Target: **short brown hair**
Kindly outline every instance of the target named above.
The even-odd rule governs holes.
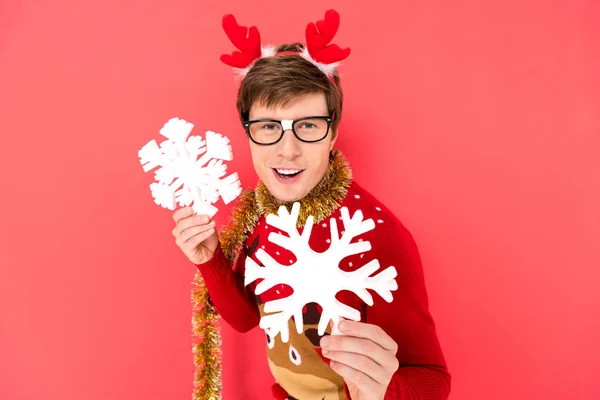
[[[334,75],[335,84],[313,64],[300,56],[292,55],[275,56],[258,59],[242,81],[238,92],[237,107],[241,122],[248,121],[251,106],[256,102],[263,104],[268,107],[284,105],[297,96],[310,93],[321,92],[325,94],[329,113],[335,113],[334,119],[332,123],[332,130],[335,136],[342,115],[343,95],[338,75]],[[279,52],[291,51],[298,52],[303,51],[303,45],[298,43],[280,45],[275,51]]]

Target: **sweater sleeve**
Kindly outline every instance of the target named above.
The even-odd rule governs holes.
[[[396,219],[392,226],[381,233],[377,239],[385,241],[377,257],[383,270],[390,265],[396,267],[398,288],[393,294],[395,299],[390,304],[381,299],[376,300],[374,306],[366,308],[366,322],[380,327],[398,343],[397,358],[399,362],[399,368],[393,376],[386,393],[385,400],[446,400],[449,395],[451,378],[436,333],[435,325],[428,308],[428,298],[425,286],[423,270],[417,246],[410,232]]]
[[[243,270],[241,263],[243,262],[244,257],[238,257],[236,268],[232,269],[231,263],[227,259],[222,251],[220,244],[212,259],[205,263],[196,265],[203,277],[212,302],[223,319],[239,332],[246,332],[252,329],[258,325],[260,320],[260,316],[257,303],[254,294],[244,284],[243,276],[238,272]]]

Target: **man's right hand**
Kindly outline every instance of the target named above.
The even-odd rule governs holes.
[[[172,232],[176,239],[176,243],[191,262],[195,264],[202,264],[211,260],[219,244],[218,235],[215,228],[215,222],[211,220],[209,216],[205,215],[194,215],[193,207],[184,207],[174,211],[173,216],[176,225]]]

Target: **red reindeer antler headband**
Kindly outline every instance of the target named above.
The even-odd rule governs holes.
[[[261,46],[260,35],[257,28],[253,26],[249,28],[238,25],[234,16],[230,14],[223,17],[222,25],[225,32],[230,40],[239,51],[222,55],[220,59],[224,63],[236,69],[240,75],[245,76],[257,60],[261,58],[285,55],[299,55],[318,67],[323,73],[332,78],[340,62],[349,56],[350,48],[341,49],[337,44],[329,44],[334,37],[339,27],[340,21],[340,15],[334,10],[327,10],[324,20],[317,21],[316,25],[311,22],[306,26],[306,45],[302,52],[283,52],[277,53],[274,46]]]

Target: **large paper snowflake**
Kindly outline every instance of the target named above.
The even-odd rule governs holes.
[[[156,182],[149,185],[156,204],[174,211],[177,202],[180,206],[190,206],[193,202],[193,209],[198,214],[206,214],[212,217],[218,210],[213,204],[221,197],[226,205],[241,194],[241,187],[237,172],[224,177],[227,167],[222,160],[229,161],[233,159],[232,151],[228,138],[211,131],[206,131],[206,142],[199,136],[188,136],[195,125],[182,119],[172,118],[163,127],[159,132],[168,139],[158,145],[154,139],[147,143],[138,153],[139,158],[145,173],[159,166],[155,173]]]
[[[398,288],[395,278],[397,273],[393,265],[373,276],[369,276],[380,268],[378,260],[374,259],[358,269],[351,272],[345,272],[339,268],[340,261],[347,256],[359,254],[371,250],[371,245],[369,241],[350,242],[356,237],[373,229],[375,225],[372,219],[364,220],[362,212],[358,209],[351,218],[346,207],[340,209],[345,232],[339,237],[335,218],[330,219],[331,244],[327,251],[318,253],[311,249],[309,242],[314,220],[312,216],[308,217],[302,235],[296,227],[300,208],[300,203],[294,203],[290,214],[284,206],[279,208],[278,215],[267,215],[266,222],[281,231],[285,232],[288,236],[273,232],[269,234],[269,241],[293,252],[297,260],[294,264],[287,266],[281,265],[261,248],[256,253],[256,258],[265,266],[260,266],[250,257],[246,257],[245,286],[260,278],[264,279],[255,287],[255,294],[259,295],[276,285],[285,284],[293,288],[293,293],[288,297],[266,302],[263,311],[270,314],[261,317],[260,326],[273,338],[280,332],[283,343],[289,341],[288,321],[293,316],[298,334],[303,331],[303,306],[312,302],[317,303],[323,308],[318,327],[318,334],[323,335],[330,321],[334,322],[333,334],[340,334],[337,325],[342,318],[360,321],[359,311],[342,303],[335,298],[338,291],[347,290],[354,292],[368,305],[373,305],[373,297],[366,289],[372,289],[388,302],[393,300],[392,292]]]

